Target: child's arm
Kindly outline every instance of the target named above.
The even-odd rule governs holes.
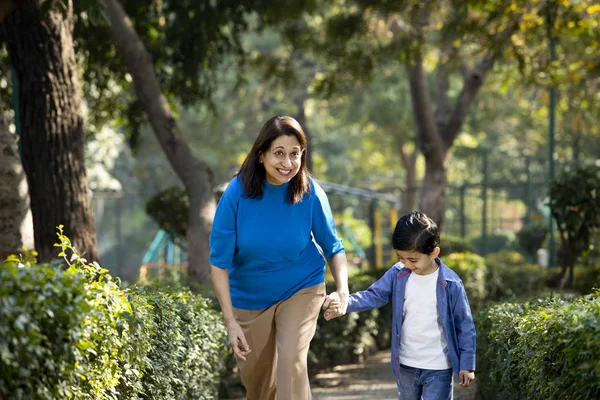
[[[371,285],[368,289],[351,294],[349,299],[347,312],[359,312],[373,309],[381,307],[387,304],[391,300],[393,287],[393,283],[396,277],[398,271],[394,266],[381,277],[381,278]]]
[[[325,319],[329,320],[353,311],[358,312],[378,308],[388,303],[391,299],[392,289],[394,280],[398,271],[394,266],[366,290],[354,293],[349,296],[347,312],[342,312],[339,308],[340,300],[334,296],[335,291],[327,297],[323,305],[325,312]]]
[[[476,344],[476,332],[471,310],[464,287],[461,282],[457,289],[453,309],[454,318],[458,343],[459,356],[460,380],[461,386],[469,386],[470,381],[474,379]]]

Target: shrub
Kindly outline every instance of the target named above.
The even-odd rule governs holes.
[[[530,261],[535,262],[538,249],[542,248],[544,242],[547,235],[548,230],[546,226],[538,223],[539,224],[534,224],[523,226],[521,230],[517,233],[517,237],[519,248],[528,255]]]
[[[475,254],[467,253],[453,253],[443,258],[443,262],[450,268],[456,272],[462,280],[473,312],[474,313],[481,309],[486,298],[486,286],[485,282],[487,269],[486,268],[485,261],[482,257]]]
[[[455,253],[459,253],[474,252],[474,249],[470,242],[466,239],[458,236],[442,234],[440,240],[440,246],[441,250],[440,255],[441,257],[445,257],[450,254]]]
[[[134,358],[135,368],[142,372],[141,382],[146,398],[157,399],[171,398],[184,399],[210,399],[217,398],[219,381],[227,354],[225,350],[226,331],[218,314],[212,309],[208,301],[185,290],[149,290],[137,287],[127,291],[136,311],[147,310],[137,313],[136,323],[138,336],[132,341],[131,349],[141,347],[146,351],[143,357]]]
[[[154,195],[146,204],[146,212],[157,224],[160,228],[171,234],[176,241],[185,241],[188,227],[188,214],[190,205],[188,195],[184,188],[178,187],[170,187]]]
[[[497,231],[499,232],[490,233],[485,236],[485,238],[481,236],[476,236],[471,239],[471,243],[479,255],[486,255],[490,253],[498,252],[504,250],[511,250],[515,248],[515,234],[510,231]]]
[[[216,388],[226,355],[224,343],[225,328],[207,300],[186,291],[153,291],[137,288],[122,290],[117,281],[96,263],[89,264],[79,256],[59,227],[59,245],[65,264],[36,264],[32,253],[21,259],[11,255],[0,267],[0,398],[23,399],[31,398],[124,399],[212,399],[217,397]]]
[[[497,305],[484,310],[476,318],[478,334],[478,360],[479,380],[478,389],[481,398],[490,399],[544,398],[551,399],[586,399],[597,398],[600,394],[600,312],[600,290],[581,298],[550,298],[523,303],[509,303]]]
[[[392,306],[391,302],[386,305],[378,309],[379,313],[375,321],[375,328],[374,337],[376,345],[378,349],[389,349],[391,345],[392,317],[393,317]],[[372,278],[372,281],[367,286],[369,286],[384,275],[390,268],[380,268],[365,272],[364,275]]]
[[[590,250],[600,227],[600,196],[598,192],[600,185],[600,166],[590,166],[563,171],[556,179],[551,182],[549,189],[550,207],[552,216],[556,221],[562,250],[559,254],[560,263],[563,268],[560,285],[570,287],[573,282],[574,268],[577,259]]]
[[[327,321],[320,315],[316,332],[311,344],[309,352],[309,368],[313,370],[356,361],[362,356],[367,354],[375,348],[374,338],[379,331],[377,321],[379,309],[358,313],[350,313],[342,317]],[[365,274],[359,274],[349,278],[349,287],[350,293],[366,289],[376,280]],[[327,293],[335,292],[335,283],[327,283]],[[389,315],[391,320],[391,311]]]
[[[600,264],[595,266],[581,265],[577,265],[575,268],[575,276],[574,289],[582,294],[586,294],[591,292],[595,288],[600,288]]]
[[[35,260],[28,256],[24,261],[12,255],[3,263],[0,272],[0,398],[116,398],[116,387],[121,377],[119,362],[124,352],[126,315],[131,311],[124,293],[120,290],[116,281],[96,264],[88,264],[75,252],[66,269],[50,264],[35,264]],[[60,232],[59,236],[63,250],[60,255],[71,249],[69,240]]]
[[[548,276],[547,270],[537,265],[527,263],[520,253],[508,251],[503,251],[496,253],[488,254],[485,258],[487,267],[486,286],[487,296],[487,300],[496,301],[513,296],[528,297],[535,293],[539,293],[545,289]]]

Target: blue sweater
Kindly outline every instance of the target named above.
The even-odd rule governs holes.
[[[274,186],[265,181],[263,199],[252,199],[245,196],[240,179],[236,176],[229,184],[217,207],[210,239],[210,263],[216,267],[228,269],[232,304],[237,308],[252,310],[264,309],[289,298],[299,290],[324,282],[325,261],[316,244],[318,244],[327,258],[344,251],[343,243],[336,235],[335,224],[325,192],[314,180],[310,179],[310,190],[299,203],[289,205],[287,192],[288,184]]]

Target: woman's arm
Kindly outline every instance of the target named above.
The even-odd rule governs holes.
[[[332,273],[332,275],[336,283],[336,292],[339,298],[340,303],[339,307],[339,311],[342,315],[346,313],[349,293],[348,282],[347,258],[345,253],[341,252],[334,255],[327,260]]]
[[[245,336],[241,327],[235,319],[233,312],[233,308],[230,295],[229,277],[227,269],[211,266],[211,277],[214,289],[224,317],[225,324],[227,328],[230,346],[233,350],[235,356],[246,361],[246,356],[251,350],[248,345]]]

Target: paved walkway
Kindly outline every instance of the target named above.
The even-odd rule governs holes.
[[[317,374],[311,385],[314,400],[363,400],[367,399],[388,400],[397,400],[397,393],[396,384],[389,365],[390,351],[381,351],[369,357],[365,362],[334,367],[331,371]],[[475,386],[471,384],[470,388],[462,388],[455,381],[454,400],[473,400],[475,396]],[[244,400],[241,398],[233,400]]]
[[[312,385],[313,391],[314,400],[362,400],[366,399],[389,400],[397,400],[397,393],[396,384],[392,374],[389,362],[390,356],[390,351],[381,351],[371,356],[363,363],[336,366],[331,372],[322,373],[317,375]],[[475,396],[475,388],[473,384],[468,388],[463,388],[455,381],[454,400],[473,400]]]

